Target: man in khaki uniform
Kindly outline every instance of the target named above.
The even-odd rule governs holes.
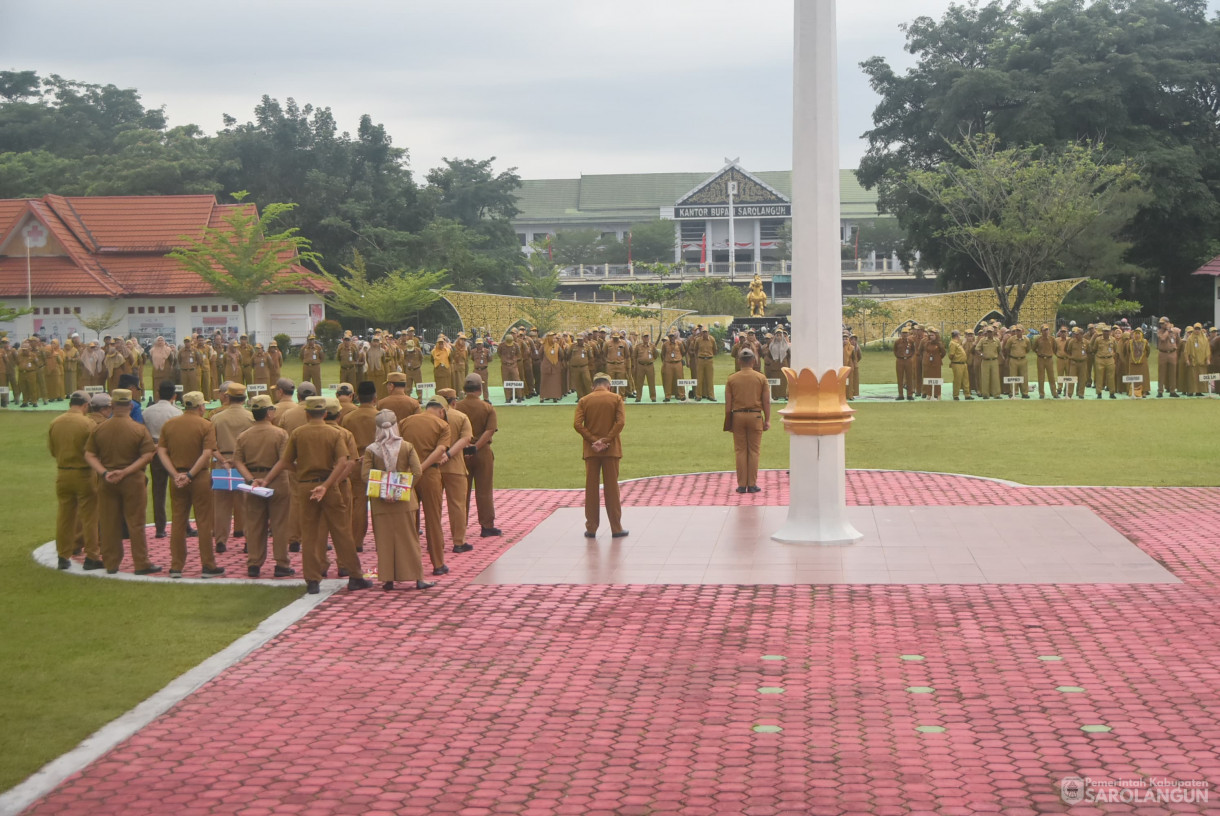
[[[416,336],[414,327],[408,327],[401,343],[403,372],[406,376],[406,393],[411,394],[422,380],[422,372],[423,354],[422,345]]]
[[[95,478],[84,456],[86,444],[96,425],[86,417],[90,399],[84,391],[75,391],[70,395],[68,410],[51,422],[48,431],[48,449],[57,462],[56,492],[57,502],[56,541],[59,569],[69,569],[79,528],[82,532],[85,553],[84,570],[103,568],[98,541],[97,502]]]
[[[288,548],[288,515],[291,504],[289,493],[290,484],[286,474],[282,473],[268,487],[274,491],[270,497],[259,496],[252,493],[245,495],[246,517],[247,565],[248,577],[258,578],[266,558],[266,547],[269,534],[272,541],[275,578],[290,577],[296,573],[289,565]],[[255,425],[239,434],[234,457],[234,464],[249,484],[265,476],[282,457],[288,441],[288,433],[274,424],[275,406],[268,395],[257,395],[250,402]]]
[[[407,392],[407,376],[400,372],[391,372],[387,377],[386,385],[387,395],[377,400],[376,409],[381,410],[390,410],[394,412],[400,422],[408,417],[418,413],[421,404]]]
[[[503,339],[498,349],[498,354],[500,358],[502,382],[518,381],[525,382],[519,375],[519,366],[521,355],[521,349],[516,342],[515,333],[511,332]],[[521,389],[509,389],[505,386],[505,405],[514,401],[522,402],[525,391]]]
[[[305,400],[308,422],[292,432],[280,459],[266,476],[253,482],[257,488],[271,485],[285,469],[295,469],[297,476],[297,503],[301,516],[303,570],[308,595],[320,592],[320,581],[326,574],[329,564],[326,547],[328,533],[334,543],[336,559],[349,576],[348,590],[367,589],[373,584],[362,576],[362,567],[351,536],[349,507],[345,505],[339,483],[347,478],[354,464],[349,460],[347,444],[341,429],[329,426],[324,422],[327,410],[325,397],[311,396]]]
[[[762,436],[770,428],[770,389],[766,377],[755,369],[756,357],[752,348],[742,348],[737,356],[742,368],[727,379],[725,390],[725,411],[724,430],[732,432],[734,441],[738,493],[760,493],[757,483],[757,476]]]
[[[686,391],[678,385],[676,381],[683,378],[683,360],[686,354],[685,343],[679,339],[677,329],[670,329],[668,337],[663,343],[660,352],[662,363],[662,376],[664,395],[664,402],[668,402],[672,399],[686,400]]]
[[[622,456],[621,433],[625,425],[625,407],[622,397],[610,390],[610,375],[600,372],[593,377],[594,390],[577,402],[573,429],[583,438],[583,457],[586,468],[585,500],[586,538],[596,538],[600,521],[599,482],[603,485],[605,507],[613,538],[625,537],[630,532],[622,528],[618,478],[620,461]]]
[[[341,419],[341,426],[353,436],[357,448],[358,458],[363,456],[365,449],[374,441],[376,434],[376,416],[385,400],[376,400],[376,385],[371,381],[365,380],[357,386],[358,408]],[[351,478],[352,502],[351,519],[352,538],[358,547],[362,545],[368,530],[368,510],[367,483],[364,479],[359,468],[353,468]],[[392,382],[401,388],[406,376],[400,372],[393,372],[389,377],[401,379]],[[406,397],[413,403],[417,405],[413,399]]]
[[[916,365],[917,346],[909,328],[904,326],[900,332],[900,337],[895,341],[893,349],[898,393],[897,400],[914,401]]]
[[[1007,359],[1007,377],[1021,377],[1022,381],[1013,390],[1019,391],[1023,399],[1029,399],[1028,378],[1028,365],[1027,358],[1030,348],[1030,342],[1022,326],[1019,324],[1013,327],[1012,335],[1004,342],[1004,352]],[[1009,390],[1010,395],[1014,392]]]
[[[651,341],[650,334],[645,333],[639,343],[634,347],[633,352],[635,367],[635,400],[638,404],[642,398],[645,382],[648,386],[651,401],[656,403],[655,376],[655,362],[657,358],[657,349]]]
[[[695,360],[695,368],[694,373],[698,383],[696,395],[696,402],[705,399],[715,402],[714,369],[714,356],[716,352],[716,342],[707,329],[703,329],[695,340],[691,343],[692,353]]]
[[[125,520],[129,532],[131,552],[135,575],[145,575],[160,572],[162,567],[149,562],[145,530],[147,496],[145,470],[155,453],[156,448],[146,427],[133,421],[130,416],[132,397],[131,390],[117,389],[110,394],[114,415],[97,427],[86,441],[84,461],[99,475],[98,492],[99,545],[103,562],[108,573],[117,573],[123,559],[123,525]]]
[[[971,384],[969,379],[967,353],[961,341],[961,332],[957,330],[952,330],[947,353],[950,364],[952,380],[952,396],[955,401],[960,400],[962,394],[968,400],[972,400],[971,389]]]
[[[255,352],[255,348],[250,344],[248,335],[242,334],[239,339],[238,352],[242,384],[247,385],[254,383],[253,374],[253,360]]]
[[[1115,368],[1115,360],[1117,353],[1117,342],[1111,337],[1111,328],[1104,324],[1099,327],[1100,334],[1094,338],[1089,347],[1094,359],[1094,375],[1093,379],[1097,397],[1101,400],[1103,389],[1108,389],[1110,398],[1116,399]]]
[[[349,332],[343,337],[336,355],[340,365],[340,382],[356,383],[359,379],[358,367],[360,351]]]
[[[433,567],[433,575],[444,575],[450,571],[444,560],[444,533],[441,521],[443,493],[444,487],[440,467],[448,458],[449,425],[444,420],[446,404],[444,399],[435,395],[428,400],[424,411],[400,422],[400,432],[404,440],[411,443],[422,457],[421,466],[423,473],[416,486],[416,491],[424,518],[424,526],[428,550]]]
[[[216,458],[221,468],[234,468],[233,460],[238,436],[254,424],[253,416],[246,409],[246,387],[239,383],[230,381],[223,395],[227,404],[210,417],[216,431]],[[231,529],[234,537],[244,537],[244,494],[237,491],[217,490],[214,499],[213,533],[215,538],[215,553],[225,553]]]
[[[440,467],[452,541],[452,552],[462,553],[472,550],[473,546],[466,541],[468,503],[468,473],[466,468],[464,452],[473,443],[470,419],[463,412],[456,410],[456,391],[448,387],[437,394],[447,402],[444,417],[450,432],[447,451],[447,459]]]
[[[1077,325],[1065,345],[1065,351],[1068,363],[1068,368],[1064,375],[1075,377],[1077,381],[1075,387],[1075,396],[1084,400],[1087,379],[1088,351],[1088,344],[1084,337],[1082,329]],[[1069,384],[1065,389],[1065,395],[1069,400],[1073,395],[1073,387]]]
[[[1057,352],[1055,338],[1051,335],[1049,324],[1042,324],[1039,335],[1034,340],[1032,350],[1037,359],[1038,394],[1040,399],[1045,398],[1044,383],[1053,398],[1057,398],[1055,363]]]
[[[493,354],[484,341],[480,336],[475,342],[474,350],[470,353],[474,368],[474,373],[479,375],[483,384],[481,393],[484,400],[490,403],[490,396],[488,387],[489,379],[489,367]]]
[[[170,543],[171,553],[170,578],[181,578],[186,560],[186,538],[192,506],[195,512],[203,578],[222,576],[226,570],[216,565],[212,543],[213,492],[211,486],[210,463],[217,444],[215,426],[202,417],[206,401],[202,392],[187,392],[182,396],[183,413],[166,421],[162,427],[158,443],[158,456],[170,479],[171,527]]]
[[[181,383],[185,392],[201,391],[200,369],[200,354],[192,341],[188,338],[183,343],[178,355],[179,370]]]
[[[1055,383],[1056,387],[1053,393],[1057,396],[1062,396],[1065,389],[1058,384],[1058,377],[1070,376],[1069,370],[1070,366],[1067,353],[1067,343],[1070,338],[1068,327],[1064,326],[1059,329],[1054,339],[1055,357],[1055,368],[1056,374]]]
[[[606,369],[612,380],[625,380],[628,376],[629,347],[619,332],[615,330],[605,345]],[[630,387],[624,388],[615,386],[613,389],[616,394],[623,395]]]
[[[314,334],[310,334],[305,345],[301,349],[303,368],[302,381],[310,381],[320,392],[321,384],[321,364],[325,358],[324,350],[318,342]]]
[[[494,486],[494,454],[491,447],[494,435],[498,428],[496,411],[489,401],[480,398],[482,386],[481,380],[475,380],[480,375],[473,373],[464,380],[465,397],[453,405],[453,410],[465,414],[470,422],[472,443],[463,452],[467,474],[466,511],[469,518],[469,502],[471,491],[475,492],[477,511],[481,537],[492,537],[501,535],[501,530],[495,527]]]
[[[998,398],[1000,394],[1001,384],[999,357],[1001,350],[1000,342],[996,337],[994,327],[989,325],[985,330],[983,338],[976,344],[980,358],[980,375],[979,394],[981,398]]]

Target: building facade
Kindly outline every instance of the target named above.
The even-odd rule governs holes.
[[[160,336],[179,345],[189,334],[237,336],[244,332],[243,314],[238,304],[217,295],[205,281],[165,255],[191,237],[200,237],[206,227],[224,229],[226,216],[236,207],[253,207],[248,204],[219,205],[213,196],[67,197],[49,195],[42,198],[0,200],[0,301],[14,307],[32,307],[32,312],[0,327],[18,338],[34,334],[62,340],[77,332],[87,342],[99,334],[139,338],[146,342]],[[321,282],[311,278],[297,291],[262,296],[247,306],[250,336],[260,343],[282,332],[300,344],[324,315]],[[86,319],[114,324],[97,332],[86,327]]]

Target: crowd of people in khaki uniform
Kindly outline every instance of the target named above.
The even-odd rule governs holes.
[[[84,551],[84,569],[117,572],[124,557],[123,541],[128,539],[135,574],[150,575],[165,569],[149,560],[145,531],[148,484],[152,481],[155,537],[163,539],[170,527],[170,578],[181,578],[187,559],[187,537],[196,537],[203,578],[223,575],[214,554],[226,552],[234,539],[244,539],[248,577],[260,578],[270,541],[275,578],[293,576],[288,553],[300,551],[307,591],[315,594],[329,571],[328,541],[350,590],[368,588],[359,557],[371,515],[378,556],[378,578],[388,591],[398,582],[424,590],[435,584],[424,580],[419,535],[421,520],[434,576],[447,575],[446,538],[455,554],[471,551],[466,529],[470,495],[474,493],[480,537],[500,536],[495,526],[493,437],[497,430],[495,408],[483,398],[483,381],[476,373],[464,378],[462,399],[453,388],[444,388],[421,405],[407,393],[404,373],[392,372],[380,401],[374,381],[341,384],[335,397],[321,397],[313,383],[279,378],[267,393],[249,397],[246,385],[235,381],[220,382],[220,408],[207,412],[208,399],[198,389],[179,394],[173,379],[160,382],[156,399],[137,422],[131,414],[140,404],[130,388],[91,395],[79,389],[70,395],[68,410],[50,424],[47,446],[57,462],[57,566],[68,570],[73,555]],[[411,473],[415,485],[400,502],[367,495],[371,470]],[[442,529],[441,502],[448,506],[449,530]],[[213,483],[214,470],[230,490]]]
[[[984,324],[975,331],[953,331],[944,339],[935,328],[916,325],[903,328],[893,347],[899,400],[940,399],[942,386],[924,380],[944,380],[954,399],[1030,398],[1031,386],[1036,383],[1039,398],[1082,398],[1092,388],[1097,398],[1125,396],[1150,397],[1154,358],[1158,397],[1202,396],[1214,390],[1215,383],[1201,379],[1202,375],[1220,373],[1220,332],[1214,326],[1207,330],[1198,322],[1183,330],[1162,317],[1154,333],[1122,323],[1061,326],[1055,333],[1046,323],[1034,334],[1019,324],[1007,328],[995,322]],[[845,366],[850,347],[845,331]],[[949,378],[944,378],[946,358],[949,364]],[[1138,382],[1125,379],[1139,376]]]

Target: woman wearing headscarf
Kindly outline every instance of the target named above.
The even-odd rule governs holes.
[[[418,505],[414,489],[400,501],[389,501],[378,498],[369,498],[370,512],[378,561],[378,580],[383,582],[383,590],[393,590],[395,581],[406,582],[414,581],[416,589],[431,588],[436,583],[424,581],[418,530],[414,518],[414,511]],[[375,417],[375,439],[364,451],[361,471],[363,481],[367,484],[371,470],[411,472],[416,483],[422,476],[420,461],[413,446],[404,440],[399,432],[397,415],[391,410],[381,410]]]
[[[149,356],[152,366],[153,376],[152,389],[155,393],[161,382],[168,380],[177,383],[176,366],[176,355],[174,346],[166,342],[163,336],[157,336],[149,352]]]
[[[44,353],[45,367],[45,379],[47,387],[45,397],[48,402],[60,401],[65,399],[63,365],[63,354],[57,339],[52,339],[46,348]]]
[[[453,387],[451,372],[451,348],[446,337],[442,333],[438,339],[431,353],[434,365],[434,371],[435,391],[438,392],[443,389],[448,389]]]
[[[779,379],[779,385],[771,385],[771,397],[773,401],[787,399],[787,380],[783,373],[783,368],[791,365],[790,344],[784,331],[777,327],[763,353],[764,357],[764,374],[770,380]]]
[[[540,392],[540,403],[549,400],[556,402],[563,398],[562,365],[563,349],[555,332],[549,331],[542,342],[543,352],[540,370],[541,375]]]

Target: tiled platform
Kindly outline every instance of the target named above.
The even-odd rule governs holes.
[[[1033,583],[1178,583],[1178,579],[1085,507],[850,507],[849,519],[864,538],[849,546],[780,545],[769,537],[786,519],[785,507],[686,507],[629,508],[623,517],[630,536],[613,540],[607,529],[595,540],[585,539],[583,509],[559,508],[475,579],[478,584],[1004,584]]]
[[[1215,813],[1220,792],[1220,489],[1138,489],[1022,488],[983,480],[930,474],[852,472],[848,481],[849,503],[856,506],[1087,507],[1183,582],[1178,584],[813,585],[478,585],[473,580],[558,508],[580,506],[580,491],[501,491],[496,500],[505,539],[474,539],[475,551],[450,558],[454,573],[429,592],[342,592],[33,806],[29,813],[110,816],[313,814],[520,816],[785,816],[939,814]],[[730,473],[659,478],[624,484],[626,507],[764,507],[787,502],[785,474],[766,473],[761,495],[736,495]],[[1152,807],[1066,805],[1060,780],[1077,775],[1100,779],[1163,777],[1211,783],[1211,803]]]

